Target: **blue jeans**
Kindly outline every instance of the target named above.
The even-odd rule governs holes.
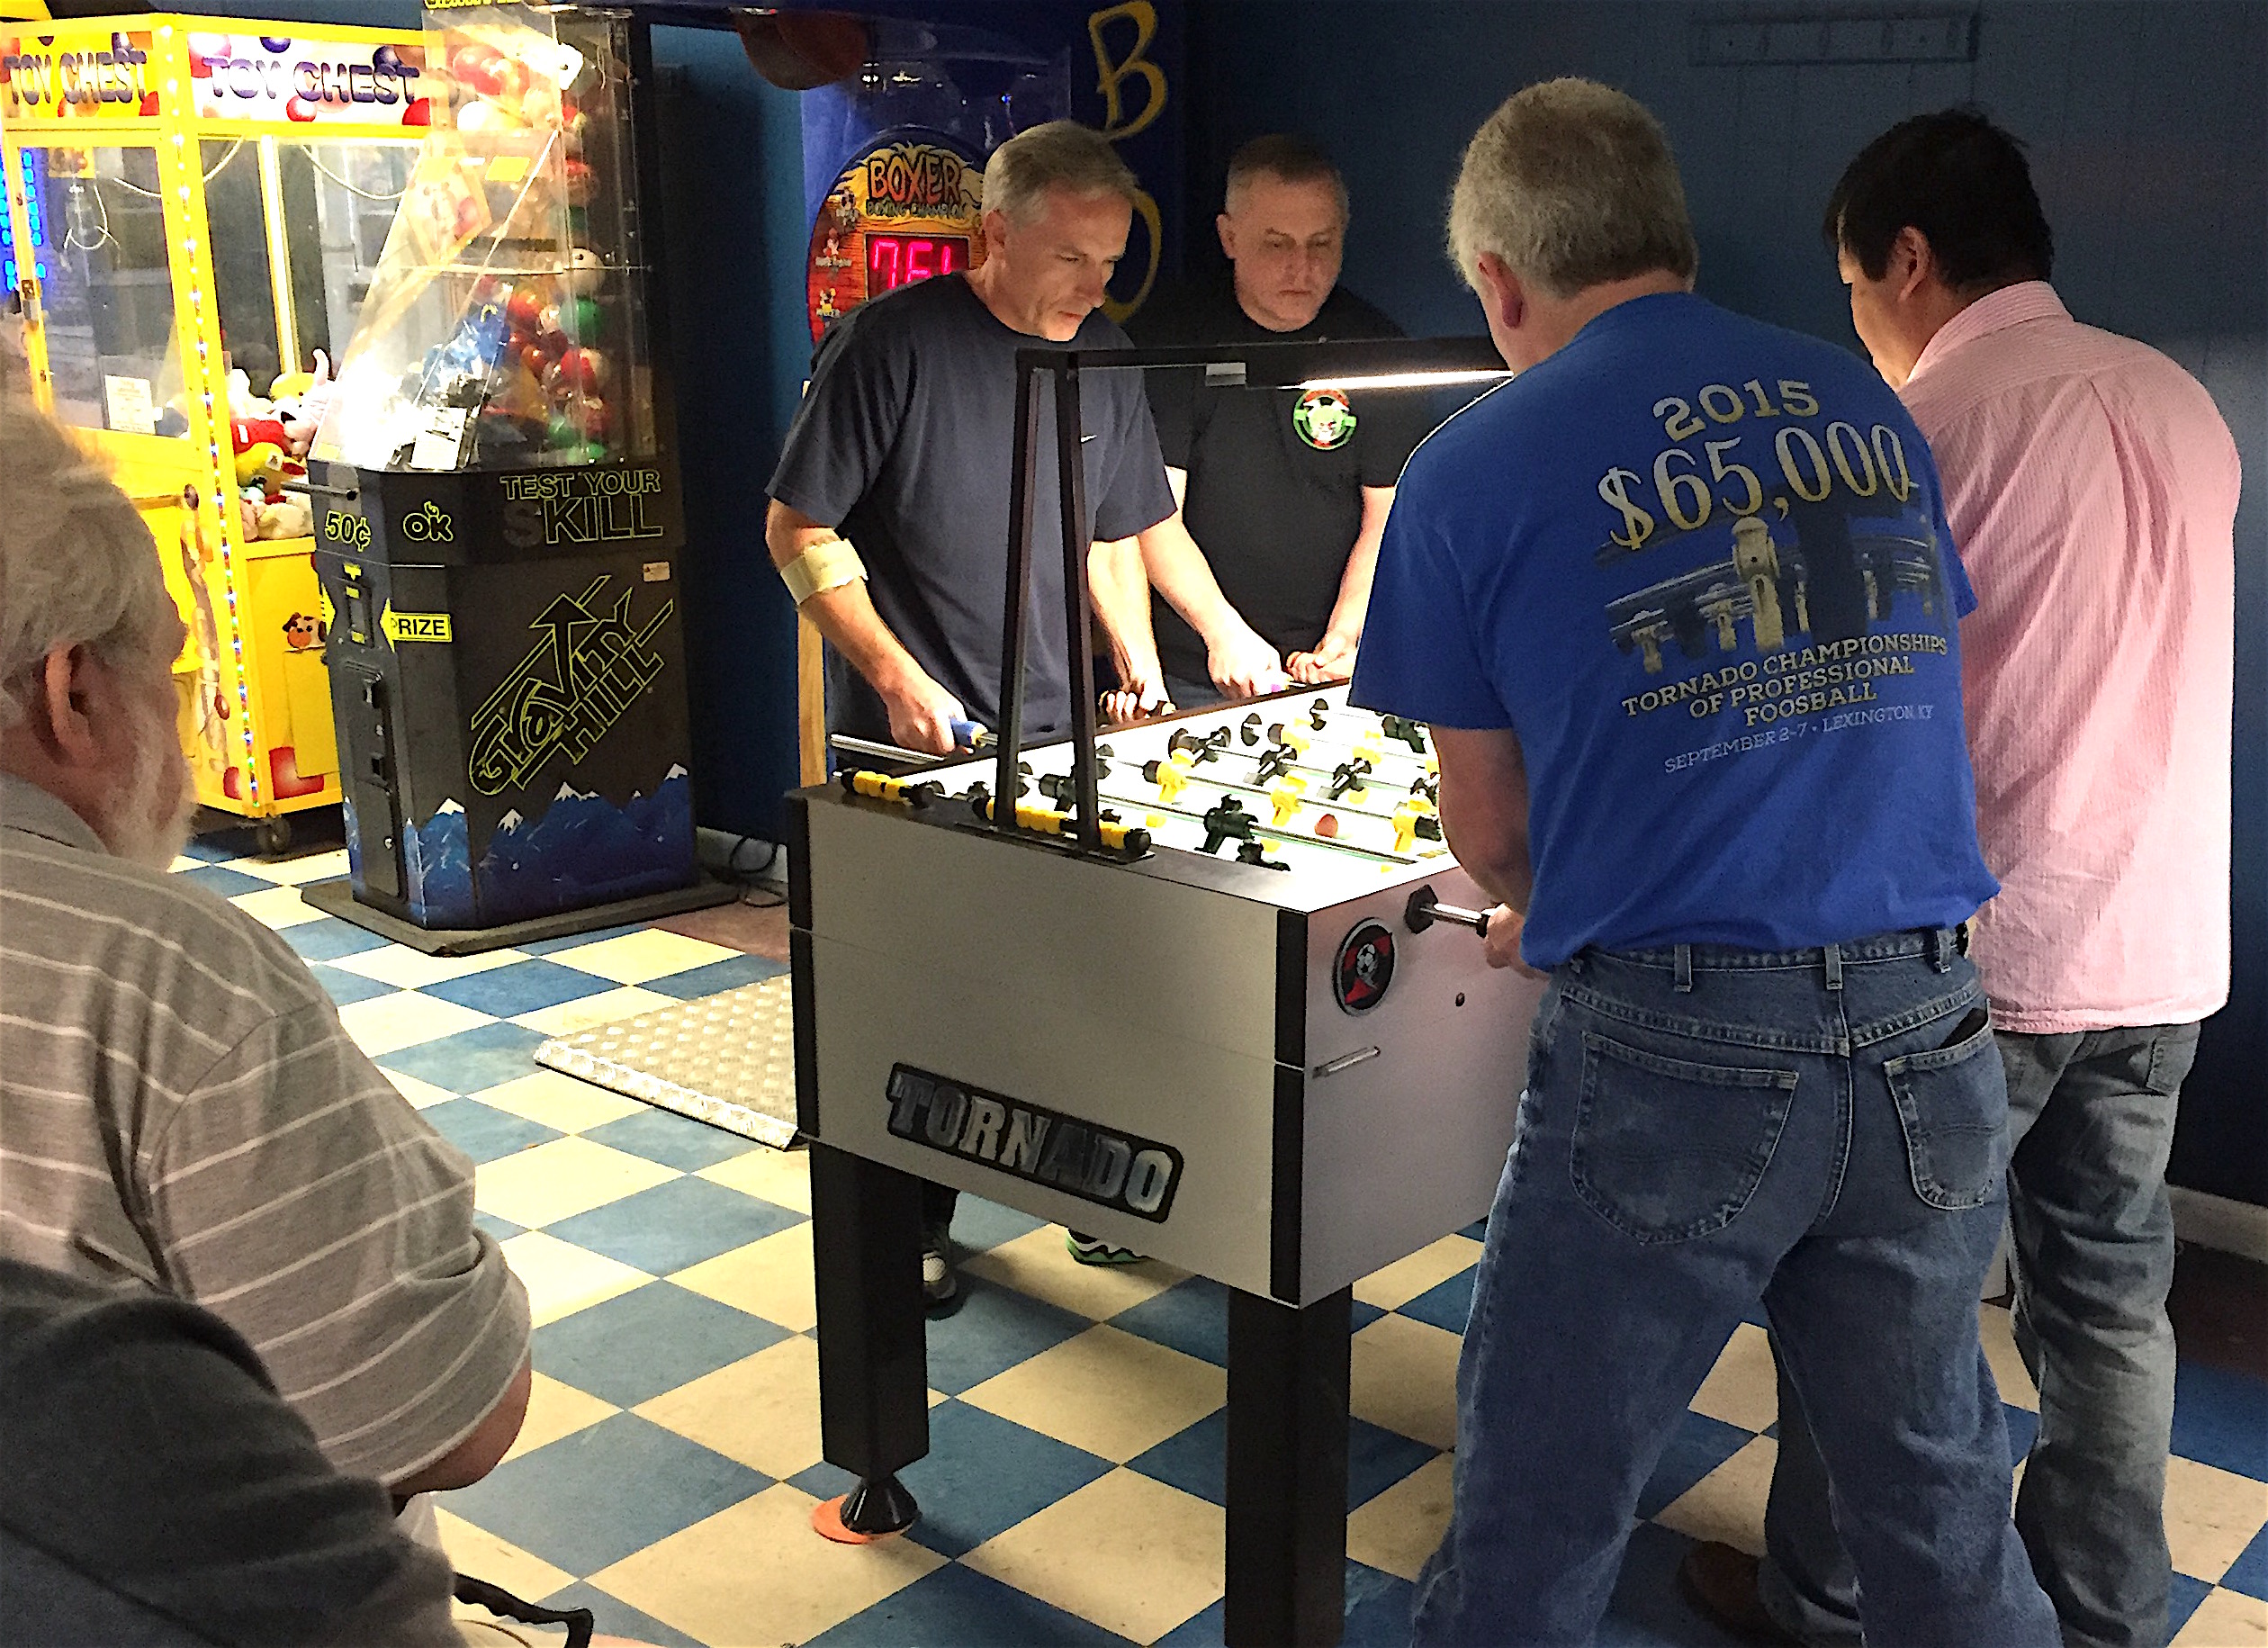
[[[1770,954],[1696,946],[1639,954],[1586,953],[1556,971],[1537,1013],[1518,1130],[1491,1214],[1458,1375],[1459,1427],[1451,1526],[1419,1580],[1414,1629],[1418,1643],[1556,1648],[1588,1643],[1610,1595],[1642,1490],[1728,1337],[1760,1300],[1782,1338],[1794,1386],[1848,1492],[1838,1500],[1876,1648],[2052,1648],[2056,1625],[2008,1517],[2011,1476],[2002,1409],[1976,1337],[1976,1301],[2002,1221],[2005,1094],[1976,973],[1945,932],[1891,934],[1826,950]]]
[[[2015,1283],[2013,1325],[2019,1347],[2040,1391],[2040,1422],[2018,1496],[2015,1522],[2071,1648],[2155,1648],[2166,1641],[2171,1569],[2162,1511],[2174,1392],[2175,1346],[2164,1308],[2174,1257],[2173,1220],[2164,1180],[2179,1088],[2195,1053],[2199,1026],[2189,1024],[2046,1036],[2000,1034],[2011,1111],[2010,1211]],[[1858,1642],[1857,1582],[1829,1517],[1827,1472],[1799,1411],[1792,1421],[1784,1407],[1759,1589],[1768,1612],[1795,1634],[1822,1643]]]

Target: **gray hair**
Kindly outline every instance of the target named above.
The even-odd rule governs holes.
[[[11,726],[28,710],[37,693],[35,675],[42,659],[56,647],[85,644],[109,663],[121,664],[145,659],[154,666],[170,662],[156,655],[176,609],[166,590],[150,533],[130,500],[21,390],[0,391],[0,731]]]
[[[1492,252],[1516,275],[1562,299],[1600,284],[1662,270],[1690,280],[1698,263],[1682,188],[1666,134],[1654,116],[1627,95],[1589,80],[1562,78],[1528,86],[1503,103],[1469,143],[1452,196],[1448,224],[1449,254],[1469,284],[1476,284],[1479,256]]]
[[[1112,192],[1133,205],[1140,194],[1138,182],[1110,140],[1096,131],[1064,119],[1035,126],[1007,140],[991,155],[984,172],[984,203],[986,211],[1001,211],[1013,224],[1026,224],[1037,214],[1048,190],[1059,188],[1081,196]]]
[[[1342,220],[1349,216],[1349,197],[1343,176],[1327,152],[1311,140],[1300,134],[1277,133],[1254,138],[1240,147],[1228,163],[1223,209],[1233,216],[1239,209],[1243,195],[1255,177],[1265,176],[1289,185],[1328,184],[1336,194]]]

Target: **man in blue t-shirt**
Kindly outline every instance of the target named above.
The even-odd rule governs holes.
[[[1954,930],[1996,890],[1979,856],[1962,728],[1956,609],[1972,604],[1923,439],[1873,372],[1830,346],[1729,314],[1690,294],[1696,255],[1674,164],[1652,116],[1606,86],[1562,79],[1510,98],[1472,140],[1451,204],[1451,242],[1516,378],[1449,421],[1410,460],[1386,532],[1353,691],[1355,702],[1435,725],[1443,824],[1462,864],[1504,905],[1488,938],[1491,961],[1552,970],[1534,1027],[1517,1137],[1490,1221],[1462,1358],[1454,1517],[1418,1586],[1418,1643],[1582,1643],[1604,1609],[1642,1489],[1729,1335],[1761,1304],[1833,1478],[1838,1525],[1858,1567],[1870,1641],[2051,1648],[2057,1628],[2009,1521],[2010,1469],[2000,1401],[1978,1344],[1975,1303],[2002,1224],[2005,1092],[1979,985]]]

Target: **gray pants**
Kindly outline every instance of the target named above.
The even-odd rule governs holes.
[[[2175,1247],[2165,1174],[2180,1086],[2193,1059],[2200,1027],[2185,1024],[2053,1035],[1998,1034],[2008,1084],[2015,1341],[2039,1391],[2039,1424],[2017,1497],[2015,1518],[2038,1578],[2055,1606],[2066,1648],[2156,1648],[2166,1641],[2171,1569],[2162,1507],[2174,1395],[2175,1345],[2165,1310]],[[1767,1554],[1759,1578],[1762,1602],[1781,1625],[1814,1644],[1858,1643],[1856,1578],[1834,1529],[1828,1473],[1783,1373],[1778,1460],[1766,1516]]]

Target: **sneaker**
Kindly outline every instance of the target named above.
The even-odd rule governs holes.
[[[1099,1238],[1066,1230],[1066,1247],[1072,1257],[1084,1265],[1116,1265],[1138,1262],[1144,1256],[1130,1248],[1113,1245]]]
[[[925,1312],[932,1317],[950,1314],[960,1302],[957,1277],[950,1257],[950,1238],[943,1230],[925,1234],[922,1256],[922,1287]]]

